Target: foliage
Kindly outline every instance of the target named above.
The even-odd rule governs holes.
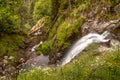
[[[18,4],[20,4],[20,1],[18,0],[14,1],[10,0],[9,2],[5,0],[0,0],[0,32],[7,32],[5,33],[13,32],[15,30],[20,28],[20,27],[19,23],[20,25],[19,14],[16,12],[15,12],[19,6]]]
[[[19,48],[19,46],[23,46],[24,45],[22,41],[24,38],[24,37],[17,34],[13,34],[9,36],[10,35],[4,34],[3,34],[0,39],[0,57],[2,57],[6,55],[7,56],[14,56],[16,60],[18,57],[17,51]],[[19,55],[19,57],[20,57],[20,56]]]
[[[78,58],[74,60],[70,63],[63,67],[49,68],[34,69],[29,71],[30,72],[20,73],[20,74],[17,79],[18,80],[31,80],[29,79],[36,80],[54,80],[52,79],[57,80],[98,80],[96,79],[101,80],[119,80],[120,72],[120,62],[119,64],[120,60],[119,58],[120,54],[119,55],[120,51],[120,50],[116,49],[113,51],[109,52],[109,51],[99,54],[96,49],[98,47],[96,47],[97,45],[95,44],[93,45],[92,45],[85,50],[85,51],[81,53],[79,57],[76,57]]]
[[[59,26],[64,20],[63,15],[59,16],[56,22],[53,26],[51,32],[50,30],[49,35],[48,39],[49,39],[53,38],[56,33],[57,33],[57,29]]]
[[[81,30],[78,29],[82,26],[80,26],[82,23],[82,18],[80,18],[75,20],[73,19],[74,20],[69,23],[65,21],[66,22],[64,22],[58,27],[57,32],[57,38],[58,42],[57,45],[58,49],[62,47],[62,49],[63,49],[69,46],[70,43],[67,43],[66,41],[68,37],[69,39],[70,35],[71,37],[73,33],[77,33]]]
[[[45,17],[46,16],[50,16],[51,14],[51,0],[46,0],[48,1],[44,0],[38,0],[35,4],[33,15],[35,21],[36,19],[36,21],[40,19],[44,16]]]
[[[48,54],[51,50],[53,45],[53,41],[51,40],[52,41],[45,42],[36,49],[37,53],[38,54],[42,54],[40,53],[47,55],[48,55]]]
[[[80,35],[81,26],[83,21],[83,18],[80,16],[79,11],[83,10],[82,9],[80,4],[80,7],[79,7],[75,9],[70,13],[69,14],[71,15],[67,16],[67,14],[63,14],[59,16],[52,28],[51,31],[49,31],[49,34],[48,41],[45,42],[50,43],[49,40],[56,40],[57,42],[57,44],[55,44],[57,49],[55,50],[58,51],[63,50],[69,46],[70,46],[71,43],[69,42],[68,38],[72,36],[74,35],[72,34],[76,34]],[[45,51],[47,50],[45,48],[42,48],[42,50],[41,51],[40,49],[40,46],[39,49],[37,49],[38,53],[39,51],[39,50],[43,53],[44,53],[43,51]],[[44,28],[45,30],[43,31],[48,30],[49,30],[49,28],[49,26],[47,29],[47,24]],[[45,22],[49,22],[48,20],[51,20],[49,19],[45,21]],[[51,48],[50,50],[54,48],[52,45]],[[53,44],[55,41],[52,43],[50,44]],[[48,50],[47,52],[49,52]],[[45,50],[43,50],[44,49],[45,49]]]
[[[35,4],[37,0],[31,0],[28,4],[30,5],[26,7],[29,9],[27,9],[28,13],[27,15],[29,15],[28,23],[30,26],[34,26],[35,25],[35,21],[33,17],[34,16],[33,13],[34,15],[34,10]]]
[[[59,52],[65,51],[64,50],[70,46],[72,42],[76,39],[81,36],[81,26],[84,20],[83,18],[88,19],[90,19],[87,21],[91,21],[90,16],[95,13],[92,18],[94,19],[94,17],[102,18],[102,20],[119,18],[120,16],[120,11],[116,11],[114,15],[111,11],[120,1],[120,0],[103,0],[97,3],[91,3],[92,1],[90,0],[8,0],[0,0],[0,57],[5,56],[3,55],[11,56],[15,56],[16,60],[18,57],[17,51],[21,45],[22,47],[23,45],[23,41],[22,43],[23,36],[16,34],[8,34],[9,33],[19,32],[19,34],[22,34],[18,31],[23,30],[27,31],[32,26],[39,23],[40,19],[45,18],[44,25],[42,29],[43,34],[42,35],[42,39],[45,42],[36,49],[38,55],[42,53],[46,55],[47,55],[54,50],[52,54],[55,55]],[[32,70],[28,72],[22,73],[18,76],[18,80],[107,80],[114,80],[112,79],[118,80],[120,77],[119,78],[120,72],[120,68],[119,57],[120,55],[118,50],[117,50],[110,52],[105,52],[101,54],[95,50],[94,51],[94,47],[96,47],[96,43],[94,45],[88,48],[82,53],[78,59],[73,61],[69,64],[64,67],[60,68],[51,68],[48,70],[42,69],[38,69]],[[98,9],[99,7],[100,6],[96,7],[95,11],[93,11],[92,6],[97,6],[97,4],[102,5],[106,8],[107,11],[103,11]],[[74,36],[74,40],[70,38]],[[104,13],[99,15],[99,12]],[[97,2],[97,0],[93,0],[93,1]],[[4,33],[8,33],[6,34],[2,34]]]

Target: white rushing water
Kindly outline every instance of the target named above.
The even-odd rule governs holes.
[[[93,43],[95,43],[108,42],[109,40],[110,39],[105,39],[110,33],[107,31],[104,32],[104,33],[100,35],[101,34],[94,33],[90,33],[87,35],[78,40],[71,48],[66,55],[62,60],[62,65],[61,63],[62,66],[68,63],[76,56],[88,46]]]

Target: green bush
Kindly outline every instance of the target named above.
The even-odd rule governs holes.
[[[46,16],[50,16],[51,14],[51,0],[46,0],[48,1],[44,0],[38,0],[35,4],[33,15],[34,20],[36,20],[36,21],[40,19],[44,16],[45,17]]]
[[[53,47],[53,41],[51,40],[52,41],[45,42],[36,49],[37,53],[37,54],[41,54],[41,53],[45,55],[48,55],[51,50]]]
[[[18,6],[19,7],[17,3],[21,2],[19,1],[12,1],[10,0],[9,3],[6,1],[0,1],[0,6],[1,4],[0,9],[0,32],[4,32],[9,33],[14,32],[14,31],[19,29],[20,27],[20,23],[19,14],[13,10],[17,10]]]

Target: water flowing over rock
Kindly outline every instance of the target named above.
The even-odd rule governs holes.
[[[94,43],[108,42],[110,40],[108,39],[104,39],[109,35],[111,34],[107,31],[104,32],[104,33],[100,35],[96,33],[91,33],[83,37],[76,42],[71,48],[62,60],[62,65],[61,63],[62,66],[68,63],[76,56],[88,46],[93,43]]]

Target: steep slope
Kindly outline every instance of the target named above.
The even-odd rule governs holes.
[[[44,43],[40,45],[40,46],[36,48],[36,52],[39,56],[40,54],[49,55],[50,64],[54,64],[60,60],[63,55],[65,55],[65,54],[72,44],[79,38],[91,32],[95,32],[100,33],[105,32],[103,31],[107,30],[114,34],[113,35],[111,39],[110,44],[93,44],[82,52],[78,57],[70,63],[69,64],[64,66],[65,67],[50,67],[46,68],[34,69],[24,73],[20,73],[17,78],[19,80],[37,80],[35,79],[50,80],[80,80],[119,80],[120,72],[119,56],[120,56],[119,44],[120,24],[120,1],[118,0],[100,0],[102,1],[93,0],[49,0],[43,4],[44,0],[39,0],[36,2],[36,6],[35,9],[38,10],[34,12],[34,18],[39,21],[36,21],[36,24],[32,29],[30,33],[32,35],[36,33],[41,32],[41,34],[37,37],[40,37],[40,41],[38,42],[42,41]],[[52,11],[53,12],[45,11],[48,9]],[[36,13],[40,11],[40,13]],[[48,5],[53,4],[50,6]]]
[[[51,3],[52,4],[52,9],[56,9],[52,11],[56,11],[53,13],[45,14],[38,22],[37,24],[40,25],[44,22],[44,26],[41,28],[39,28],[40,26],[37,26],[37,30],[35,29],[34,31],[39,31],[39,29],[42,33],[42,38],[43,44],[39,46],[36,50],[38,54],[42,54],[49,55],[50,63],[56,63],[56,61],[60,59],[61,56],[65,54],[66,51],[72,43],[73,43],[79,38],[91,32],[94,32],[101,33],[106,30],[110,30],[111,28],[108,28],[111,26],[112,28],[116,26],[117,26],[116,23],[120,24],[119,23],[120,13],[119,9],[120,5],[119,0],[112,1],[110,0],[103,0],[99,1],[93,0],[92,1],[90,0],[78,1],[80,0],[75,1],[71,1],[63,0],[65,1],[60,0],[60,2],[55,2]],[[57,4],[58,6],[56,7],[55,5]],[[116,33],[119,34],[119,31]],[[51,4],[49,3],[47,3],[45,4]],[[48,5],[47,8],[49,8]],[[48,15],[51,14],[51,16]],[[41,7],[40,5],[39,8]],[[52,19],[51,17],[52,15]],[[43,20],[44,17],[44,21]],[[57,14],[54,14],[55,13]],[[119,28],[119,25],[118,26]]]

